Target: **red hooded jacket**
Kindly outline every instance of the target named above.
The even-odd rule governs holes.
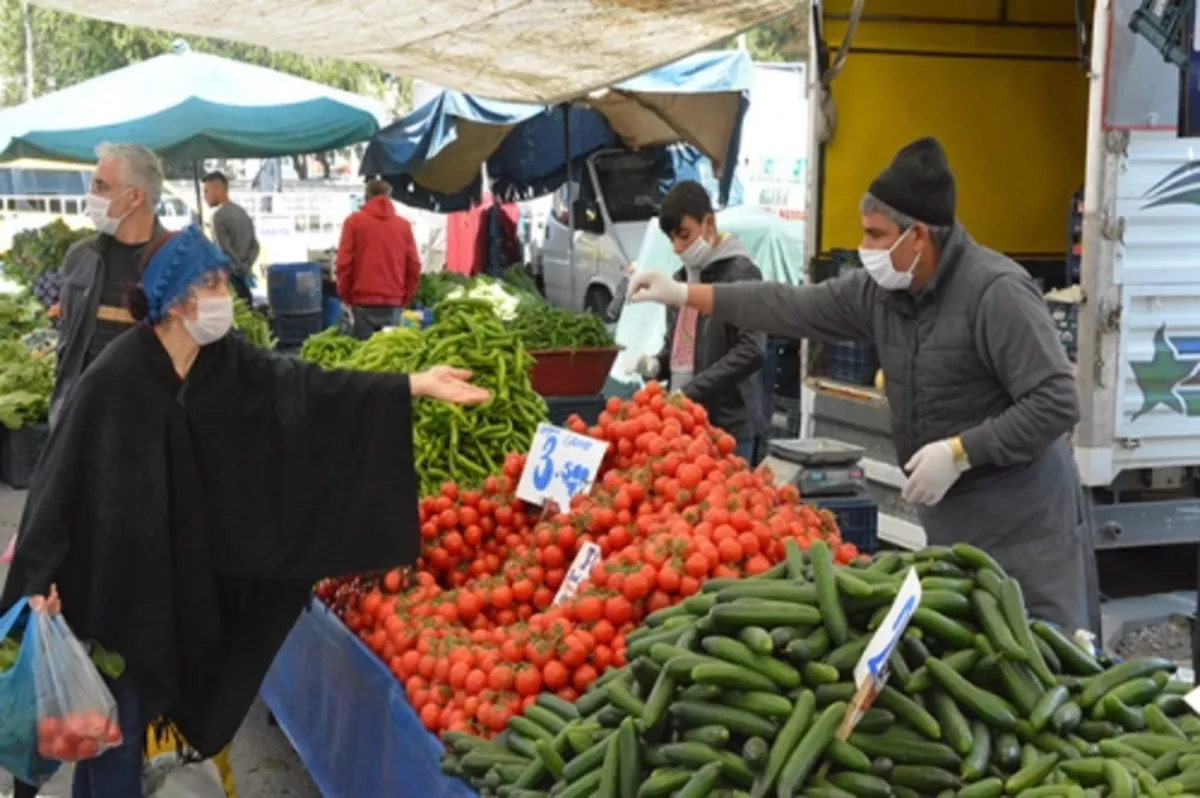
[[[396,213],[389,196],[377,196],[368,200],[361,209],[348,217],[343,225],[336,262],[338,293],[343,303],[354,306],[372,306],[401,307],[407,305],[417,289],[421,270],[420,258],[410,223]]]

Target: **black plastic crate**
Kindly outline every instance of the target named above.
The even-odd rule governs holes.
[[[24,489],[29,487],[41,453],[49,435],[48,425],[41,424],[16,430],[3,429],[0,439],[0,477],[13,488]]]
[[[834,514],[843,541],[854,544],[860,552],[873,555],[878,549],[878,507],[874,501],[868,497],[814,497],[805,501],[819,508],[828,510]]]
[[[1067,302],[1047,301],[1048,305],[1057,330],[1069,358],[1072,362],[1076,362],[1078,331],[1078,304]]]
[[[548,407],[548,422],[557,426],[564,427],[568,418],[573,414],[577,414],[590,426],[595,424],[605,405],[605,397],[600,394],[590,396],[544,397]]]
[[[826,348],[827,364],[827,374],[830,379],[856,385],[873,386],[879,366],[877,355],[872,344],[862,342],[844,341],[829,344]]]
[[[312,313],[289,315],[277,315],[274,319],[273,324],[279,347],[289,348],[301,346],[307,338],[323,331],[324,327],[323,310]]]

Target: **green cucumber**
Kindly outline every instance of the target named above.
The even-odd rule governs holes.
[[[799,743],[813,717],[815,710],[815,697],[810,690],[802,690],[796,699],[792,714],[779,733],[771,747],[760,781],[755,791],[756,795],[761,796],[769,794],[793,751]]]
[[[701,684],[712,684],[744,690],[753,690],[770,691],[778,689],[776,684],[770,679],[762,674],[745,667],[728,662],[714,662],[694,666],[691,671],[691,678],[693,682]]]
[[[765,768],[769,757],[770,745],[761,737],[748,737],[742,749],[742,758],[751,770],[758,772]]]
[[[750,649],[755,655],[771,655],[774,649],[774,643],[771,633],[759,626],[749,626],[741,629],[738,634],[738,639]]]
[[[948,745],[959,754],[965,756],[969,753],[972,747],[972,733],[967,720],[953,699],[943,691],[939,690],[932,693],[929,700],[931,711],[941,727],[943,737]]]
[[[551,693],[545,692],[539,694],[535,702],[539,706],[549,711],[553,712],[565,721],[569,721],[581,718],[580,713],[575,705],[566,701]]]
[[[832,651],[825,657],[824,662],[840,671],[847,672],[852,671],[859,661],[870,642],[870,638],[864,635],[856,640],[852,640]]]
[[[632,718],[626,718],[618,730],[618,765],[617,794],[618,798],[636,798],[642,772],[641,750],[636,721]]]
[[[1075,730],[1082,721],[1082,710],[1074,701],[1068,701],[1055,710],[1050,719],[1050,725],[1056,732],[1061,734]]]
[[[923,607],[947,616],[960,617],[969,617],[972,610],[971,602],[967,595],[953,590],[923,590],[919,607]]]
[[[924,795],[933,795],[949,790],[956,790],[960,783],[958,776],[950,771],[931,766],[896,765],[893,770],[891,778],[891,784],[915,790]]]
[[[1004,793],[1004,782],[999,778],[991,777],[974,783],[964,787],[957,792],[957,798],[1000,798]]]
[[[999,652],[1014,660],[1021,662],[1027,661],[1030,655],[1017,641],[1002,613],[999,600],[991,594],[982,590],[977,590],[972,594],[971,599],[976,611],[976,615],[986,636]]]
[[[730,731],[719,723],[696,727],[685,730],[682,735],[682,741],[702,743],[718,749],[724,748],[731,738]]]
[[[682,788],[675,794],[677,798],[707,798],[715,787],[721,772],[721,763],[714,762],[705,765],[697,770]]]
[[[1027,609],[1021,587],[1016,580],[1011,578],[1005,580],[1002,586],[1000,601],[1001,612],[1014,638],[1027,655],[1027,661],[1034,675],[1048,688],[1055,686],[1056,682],[1054,673],[1043,654],[1030,627]]]
[[[668,706],[674,698],[676,686],[676,679],[667,669],[663,668],[649,694],[644,705],[641,720],[646,731],[656,730],[665,718]]]
[[[584,752],[576,756],[566,763],[563,770],[563,778],[569,783],[574,783],[602,765],[610,737],[617,733],[609,730],[603,737]]]
[[[814,625],[822,621],[822,616],[817,609],[809,605],[753,598],[749,599],[742,598],[726,603],[719,603],[711,611],[708,616],[715,625],[725,628],[737,628],[775,624],[798,625]]]
[[[787,663],[769,656],[758,655],[742,642],[729,637],[717,635],[708,635],[701,642],[701,646],[719,660],[752,670],[768,679],[772,683],[763,689],[771,690],[776,685],[788,689],[794,689],[802,683],[800,672]]]
[[[830,776],[830,781],[839,788],[859,798],[891,798],[892,790],[888,782],[876,776],[863,772],[844,771]]]
[[[791,753],[779,777],[777,788],[777,796],[790,796],[796,793],[828,746],[845,716],[847,704],[841,702],[830,705],[823,711],[804,735]],[[818,544],[814,543],[812,550],[816,549]],[[819,556],[814,558],[814,566]]]
[[[992,556],[980,548],[966,543],[955,543],[950,547],[955,556],[962,562],[976,571],[985,570],[990,570],[1001,576],[1007,576],[1006,571]]]
[[[818,603],[815,585],[788,581],[777,582],[773,581],[734,580],[720,588],[716,595],[717,604],[729,603],[741,599],[758,599],[814,606]],[[718,580],[709,580],[703,586],[707,591],[711,583]]]
[[[899,739],[890,735],[869,735],[856,731],[851,733],[849,743],[871,757],[884,757],[899,764],[932,766],[946,768],[957,768],[962,760],[948,745],[917,740]]]
[[[922,706],[912,699],[892,687],[885,685],[875,700],[879,706],[891,712],[898,718],[902,719],[926,737],[934,741],[942,739],[942,731],[936,719]]]
[[[830,742],[825,754],[826,758],[840,768],[865,773],[871,772],[872,766],[871,759],[863,752],[848,742],[844,742],[836,738]]]
[[[817,597],[819,612],[818,620],[823,623],[831,642],[837,646],[845,645],[849,635],[849,626],[845,611],[841,603],[834,573],[832,554],[828,545],[823,541],[818,540],[813,543],[809,551]]]
[[[975,686],[940,660],[931,658],[926,665],[934,679],[960,704],[993,727],[1008,731],[1016,728],[1017,717],[1013,709],[998,697]]]
[[[840,676],[838,668],[827,663],[809,662],[803,666],[802,671],[804,682],[811,685],[832,685],[840,682]]]
[[[1005,784],[1005,791],[1011,795],[1016,795],[1027,789],[1040,786],[1055,768],[1059,760],[1058,754],[1051,753],[1038,758],[1009,777]]]
[[[996,731],[993,740],[993,759],[1000,768],[1005,771],[1015,771],[1019,767],[1021,756],[1021,746],[1016,736],[1010,732],[1000,732]]]
[[[690,780],[693,774],[691,770],[676,768],[659,768],[650,773],[639,789],[637,798],[665,798],[673,794]]]
[[[696,702],[676,701],[669,707],[669,713],[683,723],[690,725],[708,725],[717,724],[726,726],[733,733],[749,736],[760,736],[766,739],[774,739],[777,729],[775,723],[749,712],[731,707]]]
[[[766,717],[777,718],[788,718],[793,710],[793,703],[783,696],[770,692],[751,691],[747,692],[732,691],[726,693],[721,700],[724,704]]]
[[[1019,713],[1027,718],[1033,711],[1045,688],[1025,667],[1023,663],[1012,661],[1003,655],[998,665],[998,674],[1004,690]]]
[[[971,628],[960,622],[928,609],[920,607],[912,613],[911,622],[925,633],[950,645],[957,649],[964,649],[973,647],[975,633]]]
[[[942,661],[956,672],[964,675],[972,671],[980,660],[980,653],[972,648],[948,654]],[[919,665],[905,682],[903,686],[906,693],[915,695],[930,689],[934,684],[928,671],[924,666],[924,661],[929,658],[926,652]]]
[[[988,727],[981,721],[976,721],[971,724],[971,748],[964,758],[959,771],[961,776],[968,782],[980,779],[987,771],[987,767],[991,757],[991,737]]]
[[[1052,687],[1038,699],[1032,711],[1029,715],[1029,721],[1035,731],[1040,731],[1049,723],[1055,712],[1068,701],[1070,694],[1066,687],[1056,685]]]
[[[1110,759],[1104,761],[1104,771],[1110,798],[1133,798],[1137,791],[1135,780],[1127,768],[1118,761]]]
[[[1187,737],[1179,728],[1165,713],[1161,708],[1153,703],[1143,707],[1143,716],[1151,732],[1181,740],[1187,740]]]
[[[1061,660],[1064,672],[1088,676],[1103,674],[1104,669],[1095,658],[1064,636],[1056,629],[1040,621],[1034,621],[1030,623],[1032,631],[1045,642]],[[1119,678],[1103,691],[1104,692],[1127,678]],[[1097,701],[1102,692],[1095,697]],[[1084,709],[1091,708],[1089,703]]]

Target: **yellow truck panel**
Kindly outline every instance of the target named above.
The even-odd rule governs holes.
[[[1067,245],[1066,223],[1070,196],[1083,183],[1086,135],[1087,81],[1077,61],[1072,3],[1065,0],[1009,1],[1004,20],[997,18],[1001,3],[954,0],[868,0],[847,60],[831,87],[837,122],[822,154],[821,249],[856,248],[861,237],[858,204],[870,182],[903,144],[933,134],[944,144],[957,184],[958,216],[975,238],[987,246],[1014,254],[1051,254],[1061,257]],[[832,56],[845,36],[849,0],[826,4],[822,33]]]

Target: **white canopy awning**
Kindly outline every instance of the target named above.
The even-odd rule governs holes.
[[[95,0],[33,0],[41,6],[97,19],[244,42],[303,55],[356,61],[486,98],[519,102],[554,103],[579,96],[671,62],[809,3],[793,0],[322,0],[315,2],[288,0]]]

